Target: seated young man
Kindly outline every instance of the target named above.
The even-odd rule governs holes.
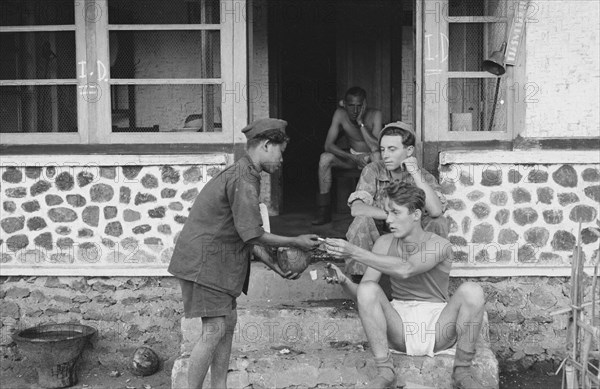
[[[385,126],[381,132],[378,143],[382,160],[370,163],[363,170],[355,191],[350,195],[348,202],[354,219],[347,232],[346,237],[349,242],[367,250],[371,250],[374,243],[382,233],[389,232],[385,224],[386,212],[384,211],[383,196],[385,189],[395,182],[402,182],[419,187],[426,195],[422,220],[424,229],[445,238],[448,236],[448,221],[443,215],[447,202],[435,177],[423,168],[419,167],[418,162],[414,155],[415,151],[415,135],[407,124],[400,122],[395,122]],[[346,264],[345,273],[352,275],[357,282],[364,273],[366,267],[360,263],[352,261]]]
[[[319,193],[317,197],[317,217],[312,221],[312,225],[321,225],[331,221],[331,213],[330,206],[331,198],[330,193],[332,182],[332,168],[355,169],[361,169],[368,163],[374,160],[379,160],[378,150],[379,148],[377,139],[382,126],[381,110],[367,107],[365,90],[359,87],[353,87],[347,90],[341,105],[335,112],[324,145],[325,152],[320,155],[318,174],[319,184]],[[350,149],[345,151],[335,142],[342,133],[348,142]]]
[[[425,203],[425,192],[416,186],[399,183],[385,188],[384,210],[391,233],[382,236],[376,241],[372,252],[340,239],[326,239],[325,246],[329,254],[336,258],[350,259],[368,266],[360,284],[354,284],[337,266],[329,265],[337,271],[335,277],[327,278],[328,282],[338,282],[357,302],[358,311],[378,369],[378,377],[366,387],[371,388],[395,388],[397,379],[389,350],[391,348],[412,355],[429,355],[456,345],[456,351],[452,376],[454,388],[482,389],[482,384],[475,379],[471,366],[475,353],[475,348],[483,318],[485,300],[482,288],[474,283],[463,283],[450,298],[448,293],[449,275],[453,259],[452,247],[449,241],[433,233],[423,230],[421,220]],[[390,275],[393,300],[389,301],[378,283],[382,274]]]

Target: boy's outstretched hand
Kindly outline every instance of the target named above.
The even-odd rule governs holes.
[[[327,263],[325,267],[327,273],[323,277],[327,283],[334,283],[338,284],[343,285],[348,281],[348,277],[345,276],[339,267],[331,263]]]

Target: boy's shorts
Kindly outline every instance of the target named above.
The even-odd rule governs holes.
[[[436,324],[441,314],[447,303],[442,303],[415,301],[406,301],[392,300],[391,303],[393,307],[399,314],[403,322],[406,350],[406,355],[423,356],[434,357],[434,349],[436,337]]]
[[[179,279],[181,286],[185,318],[209,317],[228,316],[237,307],[236,298],[224,292],[209,288],[191,281]]]

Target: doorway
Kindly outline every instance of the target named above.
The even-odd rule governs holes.
[[[285,153],[281,183],[283,212],[314,212],[315,198],[318,191],[318,162],[332,117],[339,101],[349,87],[360,86],[367,90],[367,104],[382,110],[384,122],[404,119],[407,114],[413,115],[406,105],[412,106],[412,97],[407,100],[406,91],[413,90],[414,67],[406,67],[406,60],[414,62],[412,38],[412,1],[386,0],[367,1],[351,0],[268,0],[268,13],[270,114],[288,121],[287,131],[291,141]]]

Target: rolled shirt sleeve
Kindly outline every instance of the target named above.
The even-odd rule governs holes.
[[[442,205],[442,214],[447,210],[448,202],[445,196],[442,192],[441,186],[433,175],[426,170],[425,169],[421,169],[424,180],[427,182],[434,191],[438,197]]]
[[[348,199],[348,206],[352,207],[351,206],[353,201],[358,200],[362,201],[368,205],[374,205],[374,199],[376,195],[377,187],[377,172],[375,168],[375,163],[369,163],[362,171],[355,192],[351,193]]]

